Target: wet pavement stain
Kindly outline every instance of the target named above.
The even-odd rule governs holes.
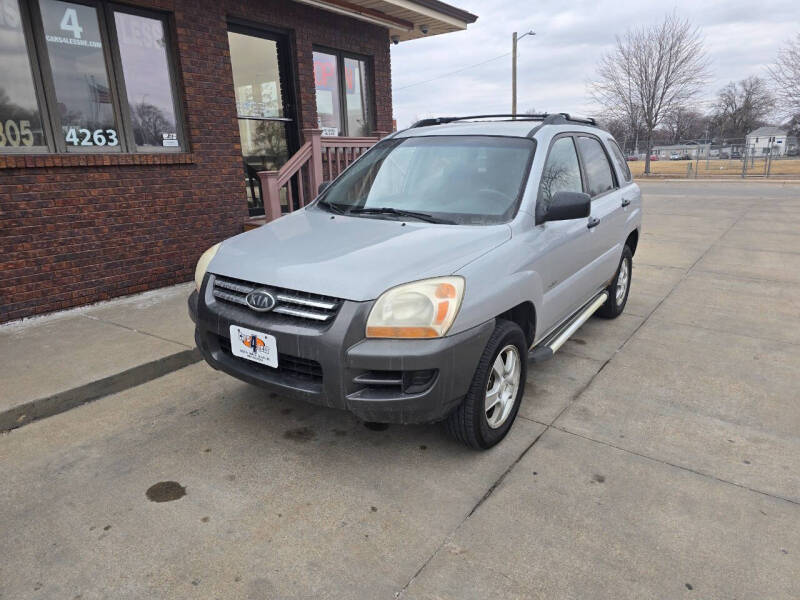
[[[595,474],[594,476],[593,474],[592,482],[601,483],[605,482],[605,478],[603,475]]]
[[[588,343],[584,340],[579,338],[572,338],[571,341],[579,345],[585,345]]]
[[[423,450],[427,450],[427,446],[423,444],[419,446],[419,449],[425,451]]]
[[[286,430],[283,435],[284,438],[300,442],[307,442],[316,438],[316,432],[309,427],[301,427],[293,429]]]
[[[370,509],[371,512],[377,512],[377,507],[373,506],[371,506]]]
[[[111,529],[111,525],[107,525],[102,529],[105,531],[107,531]]]
[[[389,425],[388,423],[365,422],[364,425],[367,429],[374,431],[384,431],[388,429]]]
[[[205,516],[201,518],[201,522],[206,523],[208,523],[210,521],[210,517],[206,516]]]
[[[284,408],[279,412],[283,415],[288,415],[292,413],[294,409],[290,408]]]
[[[163,481],[155,484],[146,490],[146,495],[149,500],[155,502],[168,502],[180,499],[186,495],[186,488],[175,481]]]
[[[345,436],[349,433],[345,430],[338,429],[334,429],[332,430],[335,435],[339,437]]]
[[[693,588],[692,584],[688,583],[685,584],[685,585],[688,590],[693,590]]]

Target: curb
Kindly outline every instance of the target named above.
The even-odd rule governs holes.
[[[21,427],[39,419],[59,414],[85,403],[138,386],[203,360],[199,350],[195,348],[179,352],[160,359],[143,364],[87,384],[22,404],[0,413],[0,433],[9,431]]]
[[[742,178],[734,176],[728,177],[709,177],[693,178],[677,177],[666,175],[650,175],[648,176],[640,175],[633,178],[634,182],[650,181],[688,183],[704,183],[739,182],[746,183],[750,182],[786,185],[791,185],[800,184],[800,178],[792,179],[753,178]]]

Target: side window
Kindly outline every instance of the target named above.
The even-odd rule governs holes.
[[[621,150],[615,140],[609,138],[608,143],[618,167],[626,182],[629,182],[633,179],[628,165]]]
[[[587,193],[593,197],[615,188],[611,167],[606,154],[598,140],[594,138],[584,137],[578,137],[578,143],[583,161],[583,165],[587,181],[588,188]]]
[[[554,142],[547,157],[541,178],[537,207],[537,213],[545,211],[549,206],[553,195],[558,191],[583,192],[579,163],[574,143],[572,137],[561,137]]]

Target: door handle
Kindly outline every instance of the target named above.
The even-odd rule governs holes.
[[[631,200],[628,198],[623,198],[622,201],[621,205],[622,207],[626,207],[630,205],[631,204]]]
[[[591,229],[598,225],[600,221],[600,219],[593,217],[589,217],[588,223],[587,224],[587,228]]]

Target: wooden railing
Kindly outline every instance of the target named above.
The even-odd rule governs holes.
[[[379,138],[367,137],[321,137],[323,171],[325,181],[332,181],[348,166],[377,142]]]
[[[322,182],[334,179],[339,173],[380,139],[380,134],[376,137],[349,138],[345,137],[321,137],[321,129],[303,129],[303,137],[305,141],[298,151],[277,171],[263,171],[258,173],[265,212],[264,223],[279,218],[283,213],[284,200],[288,213],[304,206],[316,197],[318,188]]]

